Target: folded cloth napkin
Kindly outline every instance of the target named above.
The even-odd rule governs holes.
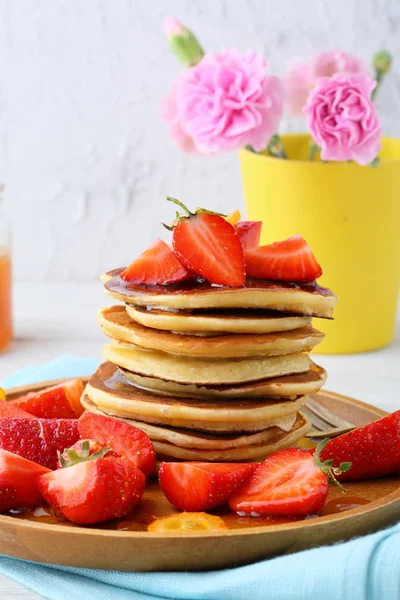
[[[52,566],[0,556],[0,572],[24,585],[44,597],[53,600],[114,600],[118,599],[135,600],[242,600],[246,597],[250,600],[330,600],[398,600],[400,596],[400,523],[393,527],[367,536],[329,547],[322,547],[272,559],[233,569],[198,573],[180,572],[156,573],[128,573]],[[42,380],[63,377],[72,377],[92,372],[97,366],[96,361],[76,359],[67,356],[57,359],[43,368],[25,370],[12,376],[1,384],[6,387]]]

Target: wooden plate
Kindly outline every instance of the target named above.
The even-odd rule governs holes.
[[[0,554],[36,561],[69,566],[126,571],[184,570],[214,569],[244,564],[281,554],[335,542],[371,532],[395,522],[400,514],[400,475],[367,482],[346,483],[347,493],[344,497],[336,487],[331,487],[326,508],[335,511],[340,503],[347,510],[304,520],[274,520],[266,518],[238,517],[224,509],[214,512],[223,518],[230,529],[219,533],[159,534],[146,532],[147,524],[156,518],[176,512],[163,495],[155,479],[149,483],[142,501],[132,518],[86,528],[58,522],[42,510],[39,515],[0,516]],[[316,395],[319,401],[341,416],[359,425],[384,416],[384,412],[367,404],[323,390]],[[48,386],[49,381],[42,384],[15,388],[7,393],[9,398]]]

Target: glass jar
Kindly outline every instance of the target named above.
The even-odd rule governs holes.
[[[2,205],[2,199],[0,194],[0,352],[4,351],[11,341],[13,333],[12,322],[12,286],[11,263],[11,233],[9,220],[5,211]]]

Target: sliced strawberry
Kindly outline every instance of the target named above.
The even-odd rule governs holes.
[[[235,226],[235,230],[238,235],[243,249],[248,249],[256,247],[259,245],[262,223],[261,221],[239,221]]]
[[[40,476],[38,480],[38,486],[43,496],[57,514],[77,524],[92,524],[123,516],[133,509],[142,497],[145,485],[145,478],[142,472],[132,463],[126,459],[113,457],[104,457],[86,461]]]
[[[240,515],[248,515],[253,516],[270,515],[305,516],[319,511],[324,506],[328,492],[328,479],[338,484],[333,475],[349,468],[349,463],[342,463],[339,469],[332,471],[330,463],[322,463],[319,458],[321,450],[329,440],[325,440],[318,445],[316,453],[312,456],[309,451],[293,448],[278,451],[267,458],[229,499],[229,506]]]
[[[84,409],[80,401],[84,390],[84,385],[82,379],[78,378],[64,382],[63,386],[65,391],[66,391],[69,402],[74,412],[76,417],[78,418],[84,413]]]
[[[158,238],[153,244],[127,267],[120,275],[122,279],[129,282],[152,285],[166,285],[179,282],[193,278],[193,274],[186,269],[171,249],[165,242]]]
[[[80,403],[80,398],[83,392],[83,383],[81,379],[76,379],[35,392],[31,392],[26,395],[11,401],[10,403],[23,409],[36,417],[49,419],[54,418],[64,419],[73,418],[77,418],[82,414],[83,409]]]
[[[334,467],[344,460],[352,461],[351,469],[337,477],[341,480],[353,480],[374,478],[400,472],[400,410],[380,419],[360,427],[333,439],[325,447],[321,453],[321,460],[333,459]]]
[[[162,462],[159,471],[160,485],[166,497],[173,505],[182,510],[195,512],[208,510],[225,504],[234,491],[247,479],[254,469],[254,465],[250,464],[189,462]]]
[[[85,440],[78,440],[74,445],[67,449],[65,449],[63,453],[59,453],[58,458],[57,468],[66,468],[89,459],[97,458],[101,458],[105,456],[111,456],[118,457],[119,455],[114,451],[106,447],[96,440],[87,439]]]
[[[82,439],[95,439],[101,444],[115,451],[119,456],[127,458],[132,462],[147,476],[154,472],[156,465],[156,459],[153,445],[148,435],[139,429],[125,422],[109,417],[92,413],[84,413],[79,420],[79,432]]]
[[[29,413],[18,406],[12,403],[12,401],[0,401],[0,419],[5,418],[13,418],[38,419]]]
[[[190,271],[212,283],[234,287],[243,286],[245,279],[243,253],[239,238],[233,226],[220,215],[199,209],[195,213],[191,213],[183,204],[174,199],[167,198],[184,209],[185,215],[178,214],[172,226],[167,228],[173,231],[173,244],[174,250],[179,259]]]
[[[302,283],[311,282],[322,275],[322,270],[311,250],[301,235],[296,235],[286,240],[268,245],[244,250],[244,257],[247,277],[261,279],[268,279]]]
[[[63,452],[65,448],[72,446],[79,438],[78,425],[78,421],[74,419],[36,419],[4,418],[0,420],[0,448],[4,449],[51,469],[55,469],[57,464],[57,451]]]
[[[37,483],[37,479],[39,476],[50,472],[50,470],[36,463],[10,452],[6,450],[0,449],[0,513],[15,509],[30,508],[38,505],[41,501],[41,495]]]

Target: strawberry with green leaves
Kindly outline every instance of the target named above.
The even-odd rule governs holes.
[[[176,219],[171,226],[164,226],[173,232],[173,244],[174,252],[185,267],[198,276],[214,284],[236,287],[244,286],[245,274],[242,248],[239,237],[234,228],[221,214],[203,209],[198,209],[193,213],[188,210],[186,206],[176,199],[168,197],[167,200],[176,204],[182,209],[183,213],[176,212]]]
[[[134,464],[125,458],[111,456],[107,456],[108,449],[104,448],[98,453],[78,459],[74,456],[73,465],[42,475],[38,479],[38,487],[43,497],[53,509],[56,515],[77,524],[86,525],[98,523],[123,516],[130,512],[138,503],[142,497],[145,486],[145,476]]]
[[[338,465],[343,460],[349,460],[353,463],[350,469],[337,477],[341,480],[354,480],[376,478],[400,472],[400,410],[377,420],[369,423],[331,440],[325,447],[321,453],[321,460],[332,460],[334,465]]]
[[[229,506],[240,515],[261,516],[277,516],[281,515],[302,517],[316,513],[323,508],[327,497],[329,480],[343,489],[337,481],[335,476],[350,469],[352,463],[344,462],[337,468],[333,468],[333,460],[321,461],[320,456],[324,447],[329,443],[329,439],[325,439],[318,445],[314,455],[306,450],[295,448],[281,450],[271,455],[255,469],[252,474],[236,492],[229,498]]]

